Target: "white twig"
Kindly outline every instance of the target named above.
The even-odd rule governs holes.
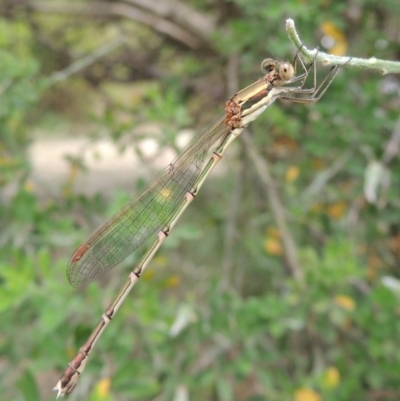
[[[290,19],[286,19],[286,28],[289,38],[302,55],[307,61],[311,61],[316,57],[317,61],[326,66],[332,66],[340,64],[346,65],[346,67],[351,67],[359,69],[364,69],[376,71],[383,75],[388,74],[400,74],[400,62],[384,60],[373,57],[366,59],[351,57],[336,56],[321,52],[317,49],[309,50],[302,42],[296,30],[294,20]]]

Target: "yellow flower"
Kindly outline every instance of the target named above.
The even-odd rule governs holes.
[[[171,275],[165,282],[165,286],[169,288],[171,288],[175,287],[179,285],[181,280],[179,276],[177,275]]]
[[[264,243],[264,247],[267,253],[271,255],[278,256],[282,255],[283,251],[283,248],[280,240],[276,238],[271,238],[271,237],[266,239]]]
[[[98,382],[96,386],[95,391],[99,399],[105,399],[109,396],[110,392],[110,390],[111,380],[108,378],[104,378],[99,381]]]
[[[355,302],[351,297],[344,295],[339,295],[334,298],[334,302],[338,305],[345,309],[349,311],[353,311],[355,308]]]
[[[290,183],[291,183],[295,181],[299,175],[300,171],[298,167],[296,166],[291,166],[287,169],[286,174],[286,181]]]
[[[155,273],[154,269],[150,269],[152,268],[145,270],[141,276],[143,281],[150,281],[154,278],[155,274]]]
[[[327,22],[322,23],[320,27],[323,34],[330,37],[334,40],[334,45],[330,48],[330,53],[339,56],[346,55],[348,44],[344,32],[337,27],[336,25],[329,21],[325,21]]]
[[[338,218],[342,217],[345,212],[347,208],[347,206],[346,202],[342,201],[338,201],[340,202],[337,202],[328,206],[327,209],[327,213],[330,218],[338,219]]]
[[[340,380],[340,374],[337,368],[335,367],[332,367],[328,368],[323,377],[323,383],[326,388],[332,388],[336,387],[339,384]]]
[[[322,399],[320,395],[316,392],[313,390],[309,388],[301,388],[295,391],[294,397],[296,401],[321,401]]]
[[[280,234],[279,230],[275,227],[268,227],[267,232],[267,237],[264,243],[264,248],[269,255],[279,256],[283,254],[283,249],[280,238]]]

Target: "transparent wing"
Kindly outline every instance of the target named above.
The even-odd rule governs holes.
[[[149,183],[140,194],[129,201],[109,220],[101,226],[82,244],[77,248],[69,262],[67,269],[67,275],[70,282],[74,287],[87,284],[119,263],[146,241],[149,237],[161,229],[166,225],[186,193],[192,189],[203,167],[204,162],[211,146],[231,130],[224,122],[225,114],[223,114],[193,139],[178,157]]]

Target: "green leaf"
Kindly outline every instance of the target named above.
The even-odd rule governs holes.
[[[34,377],[32,373],[29,369],[25,369],[22,376],[18,381],[18,387],[21,392],[23,395],[25,401],[40,401],[40,398],[38,388]]]

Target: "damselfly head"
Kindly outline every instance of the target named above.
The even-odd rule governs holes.
[[[288,62],[283,62],[279,64],[279,72],[278,70],[279,75],[283,81],[288,81],[293,78],[294,78],[295,74],[294,68],[292,64]]]
[[[268,58],[263,60],[261,64],[261,70],[263,74],[267,75],[274,71],[278,73],[281,80],[286,82],[293,78],[295,74],[294,68],[291,63],[287,62],[278,62],[276,59]]]

